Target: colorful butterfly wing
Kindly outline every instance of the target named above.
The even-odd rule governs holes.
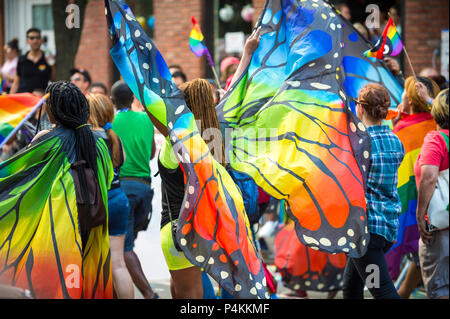
[[[111,51],[112,57],[125,81],[150,114],[163,125],[167,127],[173,148],[185,176],[185,196],[178,222],[177,238],[187,259],[195,265],[202,267],[209,274],[225,289],[237,298],[268,298],[263,267],[253,242],[241,195],[230,176],[222,166],[214,160],[206,144],[200,135],[193,116],[186,106],[181,92],[172,81],[166,63],[154,44],[144,32],[129,8],[123,1],[105,1],[107,18],[114,46]]]
[[[337,254],[333,255],[309,248],[301,243],[298,239],[296,235],[293,223],[289,223],[276,235],[275,242],[275,264],[278,270],[282,275],[284,285],[289,288],[295,290],[330,291],[334,291],[342,288],[343,284],[343,274],[345,267],[347,258],[345,254]]]
[[[370,141],[364,125],[351,111],[349,99],[343,84],[345,77],[342,64],[345,51],[342,20],[328,4],[322,1],[310,1],[274,0],[267,2],[259,21],[262,28],[260,45],[254,54],[248,70],[230,90],[218,107],[219,120],[225,128],[232,128],[227,146],[227,154],[233,167],[252,176],[257,184],[273,197],[286,200],[289,206],[290,218],[294,220],[298,236],[304,244],[331,253],[346,253],[357,258],[365,253],[368,238],[364,189],[370,154]]]
[[[108,233],[107,226],[98,226],[91,231],[86,249],[83,256],[79,230],[74,181],[70,171],[69,154],[73,153],[73,139],[55,136],[54,131],[33,147],[0,164],[0,282],[30,290],[33,297],[49,299],[62,298],[112,298],[112,283]],[[111,163],[105,143],[99,140],[99,175],[104,177],[108,181],[111,176]],[[103,197],[107,199],[107,186],[103,182],[101,186]]]

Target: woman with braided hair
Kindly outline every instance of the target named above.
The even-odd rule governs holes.
[[[71,83],[65,81],[51,84],[45,92],[51,94],[46,105],[46,110],[54,129],[42,132],[36,136],[27,149],[0,165],[0,210],[2,214],[0,218],[0,283],[11,285],[30,290],[33,298],[112,298],[111,258],[108,234],[107,203],[108,197],[107,192],[113,178],[113,168],[106,143],[97,133],[92,131],[88,122],[90,111],[88,101],[79,89]]]
[[[158,165],[161,178],[162,203],[161,224],[161,240],[162,248],[171,276],[170,286],[173,299],[199,299],[203,298],[202,276],[201,268],[190,263],[180,248],[176,246],[179,244],[173,239],[177,222],[183,201],[185,190],[184,177],[182,169],[177,160],[168,136],[162,146],[158,159]],[[201,79],[197,79],[183,84],[180,89],[183,93],[186,104],[194,115],[195,119],[201,122],[200,127],[200,133],[204,138],[204,132],[210,129],[217,129],[216,133],[221,131],[215,110],[213,93],[209,84],[206,80]],[[224,150],[222,141],[216,140],[210,141],[204,140],[209,144],[211,152],[217,161],[224,164]]]

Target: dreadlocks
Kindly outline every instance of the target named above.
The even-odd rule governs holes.
[[[61,81],[50,84],[45,92],[51,94],[47,102],[47,112],[50,118],[65,127],[74,130],[76,139],[75,143],[76,157],[75,162],[81,162],[81,165],[73,166],[76,171],[79,178],[81,192],[84,203],[90,203],[87,180],[86,175],[85,168],[90,168],[94,172],[93,176],[97,179],[97,149],[95,139],[89,126],[87,125],[90,114],[90,109],[86,98],[77,86],[67,81]],[[89,204],[87,207],[83,207],[84,212],[79,212],[82,219],[86,220],[81,230],[83,242],[86,242],[91,223],[91,217],[89,211]]]
[[[192,81],[185,83],[180,86],[180,90],[183,92],[185,101],[188,107],[192,112],[195,118],[196,119],[201,121],[201,135],[205,139],[204,132],[209,129],[217,129],[216,131],[222,138],[220,127],[215,108],[213,93],[211,86],[205,79],[197,79]],[[212,145],[211,152],[215,159],[225,167],[225,153],[223,139],[218,139],[216,134],[214,140],[205,140],[206,143]],[[216,151],[221,150],[221,155]]]

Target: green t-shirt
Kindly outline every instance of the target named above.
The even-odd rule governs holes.
[[[121,168],[119,178],[126,177],[150,178],[151,174],[150,163],[152,147],[154,135],[154,127],[147,114],[143,112],[126,111],[117,113],[113,125],[113,131],[119,136],[122,141],[126,156],[126,160]]]

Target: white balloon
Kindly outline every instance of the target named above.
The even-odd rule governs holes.
[[[232,7],[230,5],[226,5],[225,7],[219,10],[219,16],[221,20],[225,22],[229,22],[233,19],[234,15],[234,11]]]

